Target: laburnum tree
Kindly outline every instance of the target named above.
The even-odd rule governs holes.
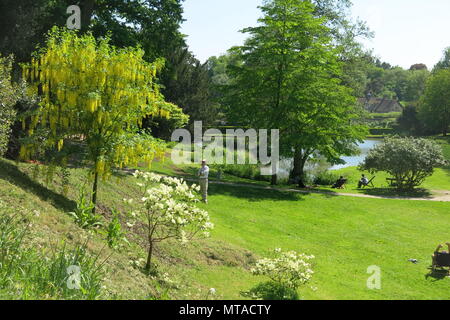
[[[280,152],[284,157],[294,157],[294,168],[292,174],[299,182],[299,186],[304,187],[304,168],[307,161],[315,154],[320,154],[333,163],[343,162],[339,157],[354,153],[355,143],[363,139],[366,132],[364,128],[354,122],[359,116],[355,100],[350,89],[343,85],[340,79],[343,71],[343,64],[339,58],[343,50],[333,39],[333,32],[327,25],[327,18],[316,14],[316,6],[309,0],[267,0],[261,8],[264,15],[259,21],[259,26],[243,30],[251,35],[243,46],[232,49],[232,53],[239,57],[241,63],[229,67],[230,79],[225,100],[229,108],[229,116],[237,123],[250,127],[280,130]],[[274,174],[272,184],[277,182]]]
[[[141,129],[142,119],[148,116],[156,115],[169,118],[174,115],[184,117],[184,123],[188,120],[177,106],[165,101],[156,82],[157,73],[163,68],[164,61],[160,60],[150,63],[143,61],[144,51],[138,48],[129,48],[119,49],[109,44],[109,39],[96,40],[90,33],[80,36],[75,33],[54,28],[50,33],[45,47],[36,53],[30,64],[23,66],[23,77],[32,83],[35,91],[42,95],[39,107],[24,124],[29,136],[22,145],[20,155],[21,159],[29,159],[41,149],[50,150],[56,155],[52,160],[64,165],[67,161],[66,145],[76,140],[85,147],[84,159],[91,164],[91,171],[93,179],[92,201],[95,209],[99,177],[108,178],[113,168],[136,165],[141,161],[150,164],[155,156],[164,152],[164,143],[156,139]]]

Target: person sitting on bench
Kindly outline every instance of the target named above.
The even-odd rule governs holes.
[[[343,178],[345,177],[341,176],[332,187],[332,188],[336,189],[340,189],[344,188],[344,186],[347,181],[348,180]]]
[[[442,267],[450,267],[450,242],[445,243],[448,247],[448,251],[440,251],[443,247],[442,243],[437,247],[432,257],[432,262],[433,266]]]
[[[359,182],[358,183],[358,188],[361,188],[363,186],[367,186],[369,184],[369,180],[365,176],[363,173],[362,176]]]

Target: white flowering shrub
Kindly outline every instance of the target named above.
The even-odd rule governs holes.
[[[363,163],[359,167],[360,170],[365,170],[373,173],[381,171],[385,171],[395,179],[395,183],[398,189],[411,189],[422,184],[426,178],[432,175],[435,167],[441,167],[448,164],[443,154],[442,149],[437,143],[429,139],[408,137],[404,138],[394,137],[386,138],[382,144],[378,145],[370,151]]]
[[[137,199],[123,199],[129,204],[133,206],[133,210],[130,212],[128,226],[135,226],[143,229],[147,237],[149,247],[147,261],[145,268],[147,272],[151,272],[153,249],[157,243],[170,239],[176,239],[183,244],[196,237],[209,237],[209,231],[214,227],[210,220],[209,213],[195,206],[199,201],[198,193],[201,187],[194,185],[189,186],[183,179],[162,176],[152,173],[135,171],[134,176],[139,180],[138,185],[142,191],[142,195]]]
[[[281,249],[275,249],[275,258],[264,258],[258,261],[255,266],[251,271],[254,275],[264,276],[268,277],[271,281],[257,286],[248,292],[243,294],[255,298],[261,298],[265,300],[292,300],[298,298],[297,289],[310,281],[314,273],[311,260],[315,257],[292,251],[283,252]]]

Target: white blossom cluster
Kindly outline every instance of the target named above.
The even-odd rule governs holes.
[[[301,285],[305,284],[311,280],[313,273],[311,260],[315,258],[313,255],[307,255],[293,251],[284,252],[280,249],[275,249],[276,257],[274,258],[265,258],[257,261],[256,266],[250,271],[255,275],[261,275],[269,277],[273,281],[280,283],[295,290]]]
[[[175,238],[184,243],[199,233],[208,238],[209,232],[214,226],[210,221],[208,212],[197,207],[199,186],[195,185],[190,186],[182,179],[175,178],[158,175],[153,173],[135,171],[134,176],[142,181],[137,184],[143,189],[143,196],[139,199],[123,199],[130,204],[134,204],[134,209],[131,213],[131,219],[134,222],[142,222],[147,223],[150,228],[156,227],[153,235],[162,239],[169,238]]]

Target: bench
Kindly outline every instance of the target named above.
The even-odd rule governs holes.
[[[390,186],[393,187],[397,186],[397,181],[399,181],[395,178],[386,178],[387,182],[389,182]],[[406,182],[408,180],[401,180],[402,182]]]

